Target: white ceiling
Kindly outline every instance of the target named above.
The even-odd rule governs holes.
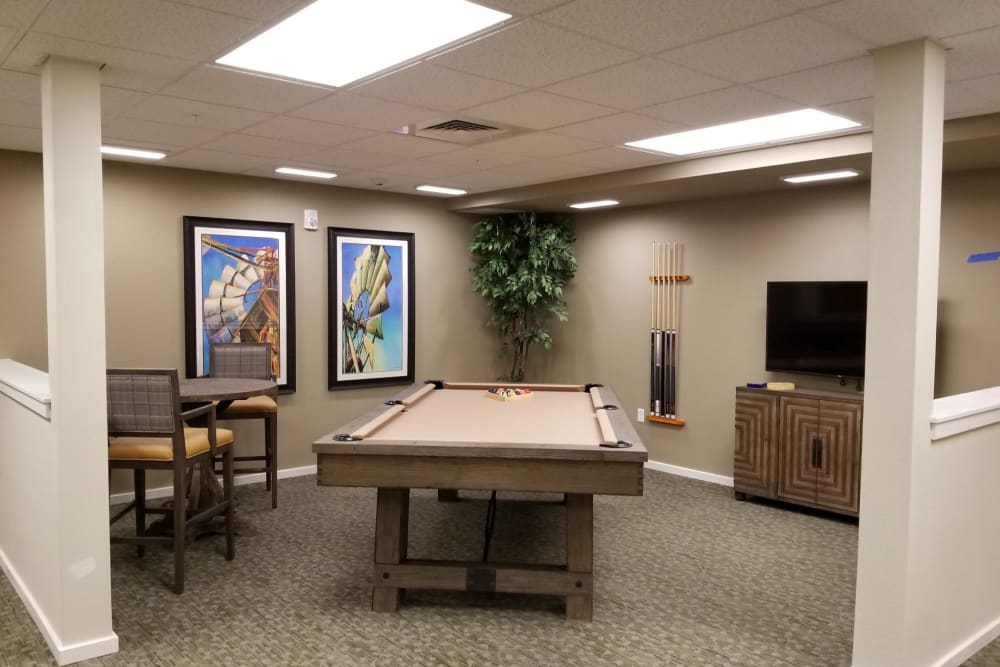
[[[0,0],[0,148],[41,152],[40,63],[51,54],[101,63],[104,142],[167,151],[160,165],[283,178],[272,171],[281,165],[332,170],[341,175],[331,185],[414,193],[414,186],[427,183],[464,188],[475,194],[574,179],[599,192],[602,179],[581,177],[669,164],[677,159],[626,149],[624,141],[809,106],[849,116],[870,130],[873,92],[872,49],[920,37],[931,37],[948,47],[946,118],[956,118],[1000,112],[1000,0],[479,0],[514,16],[494,32],[341,89],[302,85],[213,67],[213,60],[309,2],[301,0]],[[471,146],[391,133],[395,127],[461,118],[514,128],[511,136]]]

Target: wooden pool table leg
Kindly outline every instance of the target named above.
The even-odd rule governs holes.
[[[566,494],[567,521],[566,546],[567,571],[592,574],[593,568],[593,496],[589,494]],[[593,597],[591,592],[586,594],[566,596],[566,616],[568,620],[576,620],[591,621],[593,612]]]
[[[407,555],[409,488],[386,488],[380,487],[377,491],[377,500],[374,561],[376,566],[380,564],[399,564],[405,560]],[[372,610],[382,612],[394,612],[398,611],[403,589],[384,579],[373,580],[372,597]]]

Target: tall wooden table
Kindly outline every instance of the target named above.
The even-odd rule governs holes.
[[[270,380],[251,378],[237,378],[198,377],[179,380],[179,391],[182,404],[217,402],[216,412],[221,412],[233,401],[260,395],[276,396],[277,392],[277,384]],[[205,466],[196,466],[189,484],[188,501],[188,510],[204,509],[220,501],[224,491],[215,476],[212,462]]]

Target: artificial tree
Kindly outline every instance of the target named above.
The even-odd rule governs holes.
[[[576,272],[577,265],[572,246],[575,238],[566,216],[546,213],[522,212],[487,216],[478,221],[470,248],[473,255],[473,288],[486,299],[490,307],[489,323],[497,329],[501,342],[501,357],[510,356],[510,369],[504,381],[523,382],[528,351],[533,344],[541,344],[543,348],[550,349],[553,339],[545,326],[553,318],[566,322],[567,312],[563,288]]]

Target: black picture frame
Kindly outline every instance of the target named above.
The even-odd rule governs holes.
[[[291,223],[254,221],[194,216],[183,216],[185,332],[185,361],[187,378],[208,375],[209,347],[212,342],[272,342],[273,366],[279,393],[293,393],[296,385],[294,227]]]
[[[328,389],[334,390],[383,385],[409,384],[414,381],[415,325],[414,286],[414,233],[348,228],[328,228]]]

